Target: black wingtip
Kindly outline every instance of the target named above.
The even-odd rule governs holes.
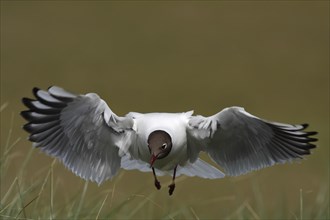
[[[20,114],[25,120],[29,120],[29,115],[28,115],[30,111],[28,110],[24,110],[26,111],[21,111]]]
[[[31,133],[32,131],[30,125],[30,123],[26,123],[28,124],[23,125],[23,127],[22,127],[26,132]]]
[[[38,87],[34,87],[32,90],[33,93],[35,97],[37,97],[37,93],[40,89]]]
[[[310,131],[312,132],[307,132],[305,133],[309,136],[313,136],[319,133],[315,131]]]
[[[316,138],[311,138],[310,137],[309,142],[317,142],[319,140]]]
[[[316,145],[312,144],[309,144],[309,148],[312,149],[316,148]]]
[[[48,87],[47,90],[47,91],[51,89],[51,88],[55,86],[56,85],[52,85]]]
[[[37,142],[37,139],[32,135],[31,134],[28,138],[29,141],[33,142]]]
[[[308,123],[304,123],[300,125],[304,127],[302,128],[305,129],[310,125]]]
[[[27,107],[31,109],[32,108],[33,108],[32,104],[30,103],[34,101],[37,101],[29,98],[24,97],[23,99],[22,97],[22,103]]]

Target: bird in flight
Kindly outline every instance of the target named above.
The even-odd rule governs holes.
[[[30,134],[29,139],[34,145],[50,156],[58,158],[67,168],[77,175],[86,180],[94,181],[100,184],[116,175],[120,168],[128,170],[139,170],[145,172],[153,172],[155,188],[160,189],[161,185],[156,176],[168,174],[172,176],[172,182],[169,186],[169,195],[172,195],[175,188],[175,177],[180,175],[195,176],[210,179],[222,178],[226,175],[233,176],[241,175],[254,170],[299,159],[308,154],[315,145],[311,143],[318,140],[312,136],[318,132],[305,132],[308,124],[294,125],[273,122],[262,119],[252,115],[240,107],[229,107],[212,116],[206,117],[199,115],[194,116],[192,111],[180,113],[144,113],[131,112],[123,117],[117,116],[101,98],[96,93],[89,93],[85,95],[77,95],[56,86],[52,86],[47,91],[34,88],[33,93],[36,99],[22,98],[23,103],[29,109],[21,112],[21,116],[29,122],[22,127]],[[206,152],[212,160],[222,168],[224,172],[204,161],[199,158],[200,152]]]

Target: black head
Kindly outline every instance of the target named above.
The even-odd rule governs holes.
[[[156,130],[151,133],[148,138],[148,144],[149,150],[151,154],[150,166],[152,167],[156,159],[161,159],[167,156],[170,152],[172,148],[172,141],[170,135],[166,132],[162,130]]]

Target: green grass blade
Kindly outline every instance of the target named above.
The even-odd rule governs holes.
[[[112,191],[113,193],[114,189],[110,191],[107,193],[107,194],[100,207],[97,214],[96,219],[97,220],[99,219],[99,216],[104,205],[106,200],[107,200],[108,197],[110,192]]]
[[[303,218],[303,200],[302,189],[300,189],[300,220],[304,219]]]
[[[21,191],[20,185],[18,179],[16,182],[18,190],[18,192],[20,199],[21,205],[23,212],[24,218],[26,218],[26,215],[24,207],[24,201],[22,196]],[[21,213],[20,211],[16,216],[15,218],[16,220]]]
[[[90,182],[86,181],[84,185],[83,191],[78,205],[78,209],[76,211],[74,218],[75,220],[79,218],[78,217],[81,211],[84,201],[86,193],[88,187],[88,183]]]
[[[18,179],[16,176],[9,188],[4,196],[1,201],[1,204],[5,204],[6,203],[8,198],[9,198],[9,196],[11,193],[15,184],[16,184],[16,182]],[[1,214],[1,210],[0,212]]]

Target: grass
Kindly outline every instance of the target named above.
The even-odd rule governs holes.
[[[55,177],[57,164],[55,159],[46,167],[42,167],[34,172],[36,177],[31,184],[28,180],[28,164],[33,162],[33,152],[37,150],[31,148],[15,171],[15,176],[8,185],[9,174],[13,172],[11,162],[17,155],[16,145],[21,142],[21,138],[13,138],[13,129],[9,129],[6,144],[1,147],[0,169],[1,173],[1,188],[7,179],[6,189],[2,189],[0,208],[0,219],[137,219],[198,219],[212,218],[217,219],[290,219],[302,220],[307,219],[329,219],[329,187],[325,184],[321,185],[312,202],[306,202],[304,197],[310,197],[310,192],[297,188],[297,198],[299,211],[291,211],[286,205],[284,196],[278,198],[276,212],[272,212],[266,208],[265,204],[267,196],[261,192],[260,185],[256,182],[251,183],[253,194],[253,199],[238,199],[239,195],[235,195],[211,198],[207,200],[192,200],[176,201],[174,196],[170,201],[167,196],[159,200],[159,191],[153,190],[149,193],[146,189],[127,195],[116,188],[122,183],[124,174],[122,171],[112,183],[111,187],[106,190],[98,190],[92,196],[89,192],[91,185],[87,182],[77,188],[77,194],[66,193],[65,182],[62,186]],[[224,216],[220,217],[211,213],[213,206],[219,206],[219,209],[226,209]],[[188,177],[182,176],[176,181],[182,184],[187,181]],[[14,122],[14,117],[11,118],[11,127]],[[163,184],[165,186],[171,182],[168,178],[168,182]],[[1,106],[2,112],[7,106]],[[209,216],[207,210],[210,210]],[[168,203],[164,202],[165,198]]]

